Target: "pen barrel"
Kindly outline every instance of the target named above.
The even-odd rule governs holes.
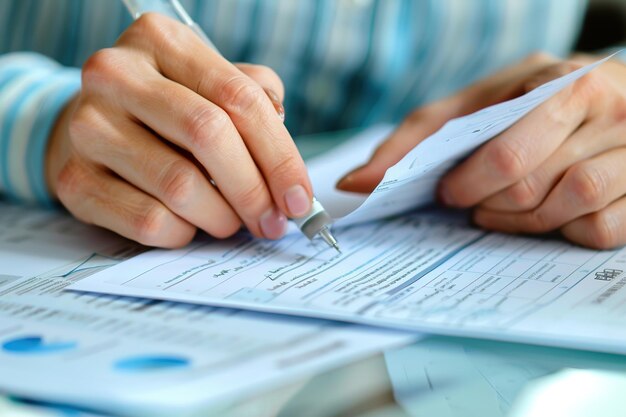
[[[185,17],[180,15],[179,11],[173,2],[166,0],[122,0],[124,4],[134,19],[139,18],[143,13],[153,12],[165,15],[179,21],[189,24],[188,22],[183,19]]]
[[[208,45],[214,50],[219,52],[216,47],[197,23],[196,24],[179,2],[178,0],[122,0],[128,10],[134,19],[139,18],[143,13],[154,12],[167,16],[188,26]]]

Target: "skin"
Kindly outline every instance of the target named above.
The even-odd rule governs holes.
[[[458,208],[472,208],[475,223],[484,228],[500,232],[537,234],[557,231],[573,242],[593,248],[608,249],[626,244],[626,64],[611,60],[579,80],[543,104],[506,131],[483,146],[444,177],[439,185],[438,198],[445,205]],[[377,150],[367,164],[351,172],[337,184],[340,189],[359,192],[371,192],[382,178],[387,168],[394,164],[422,140],[440,128],[448,120],[518,96],[595,60],[587,56],[576,56],[566,62],[547,55],[537,54],[480,82],[455,95],[415,111],[401,125]]]
[[[208,47],[186,26],[157,14],[145,14],[128,28],[113,47],[99,51],[89,58],[82,69],[82,89],[62,113],[51,135],[46,160],[47,183],[50,190],[73,215],[84,222],[100,226],[147,245],[171,248],[183,246],[191,240],[198,228],[219,239],[236,233],[243,224],[256,236],[275,239],[284,235],[288,217],[300,217],[310,210],[312,191],[306,168],[284,124],[281,103],[285,91],[279,77],[269,68],[252,65],[234,65]]]

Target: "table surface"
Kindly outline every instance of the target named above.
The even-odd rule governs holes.
[[[622,356],[518,344],[469,339],[431,336],[424,338],[410,346],[391,350],[337,369],[297,381],[274,391],[251,398],[244,398],[225,409],[207,410],[206,415],[233,416],[344,416],[357,417],[434,416],[438,417],[555,416],[622,416],[626,407],[626,356]],[[0,415],[33,416],[65,415],[70,416],[89,415],[76,410],[47,407],[0,398]],[[350,136],[353,131],[299,138],[298,145],[305,159],[317,155]]]

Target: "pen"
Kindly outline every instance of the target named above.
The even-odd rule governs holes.
[[[136,19],[144,13],[149,12],[154,12],[162,14],[181,22],[188,26],[206,43],[213,49],[219,52],[215,46],[201,28],[188,14],[178,0],[122,0],[134,19]],[[314,197],[312,201],[311,210],[305,216],[295,219],[291,219],[306,237],[312,240],[318,236],[331,247],[340,252],[340,249],[337,241],[331,232],[332,219],[318,200]]]

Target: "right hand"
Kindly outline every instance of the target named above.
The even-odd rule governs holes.
[[[242,221],[255,236],[276,239],[284,234],[288,217],[300,217],[310,210],[312,192],[305,166],[275,107],[282,99],[284,93],[280,78],[269,68],[252,65],[233,65],[205,44],[186,26],[158,14],[146,14],[133,23],[122,35],[114,47],[96,52],[83,66],[81,92],[67,107],[59,119],[50,139],[46,170],[49,189],[73,215],[82,221],[104,227],[146,245],[164,247],[180,247],[189,242],[198,228],[217,238],[227,237],[239,231]]]

